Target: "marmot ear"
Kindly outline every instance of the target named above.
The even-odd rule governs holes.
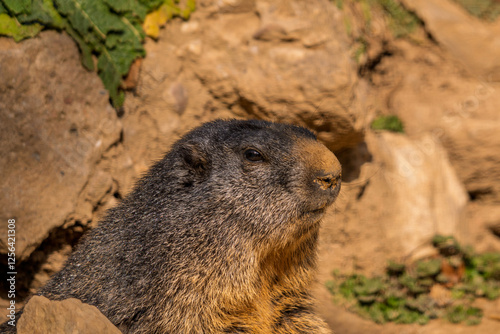
[[[189,174],[200,177],[205,176],[208,172],[210,162],[206,153],[202,151],[202,150],[197,143],[191,143],[184,143],[180,150],[180,154],[183,162],[186,168],[192,173]]]

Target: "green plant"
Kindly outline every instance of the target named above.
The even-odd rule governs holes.
[[[439,259],[430,259],[428,260],[417,262],[416,271],[419,278],[423,278],[436,276],[440,271],[441,267],[441,260]]]
[[[421,22],[417,16],[411,12],[407,10],[398,2],[394,0],[376,0],[382,7],[386,13],[388,18],[389,27],[396,38],[404,37],[414,32],[419,25],[421,25]]]
[[[482,310],[471,306],[472,301],[478,297],[493,299],[500,297],[500,279],[496,275],[500,260],[500,253],[475,254],[470,248],[460,246],[453,237],[437,236],[433,239],[433,244],[440,253],[437,257],[421,260],[409,265],[389,260],[385,276],[369,278],[360,274],[342,275],[337,271],[333,274],[334,279],[328,282],[327,287],[334,297],[335,301],[345,305],[351,310],[378,323],[388,322],[425,324],[431,319],[442,317],[454,323],[461,322],[471,325],[478,324],[483,316]],[[442,283],[449,287],[449,300],[444,303],[438,303],[430,292],[435,285],[443,287]],[[446,263],[455,268],[465,268],[465,274],[459,277],[460,281],[453,285],[448,278],[449,272],[442,271]]]
[[[442,255],[447,256],[451,256],[457,254],[458,254],[463,251],[462,250],[460,246],[456,240],[453,238],[454,237],[437,235],[432,240],[433,245],[437,248]]]
[[[98,73],[109,93],[112,104],[116,107],[120,107],[124,100],[124,93],[120,86],[122,79],[128,72],[135,59],[146,56],[142,43],[146,35],[141,26],[148,13],[162,6],[168,6],[172,13],[188,17],[191,10],[194,10],[194,0],[189,0],[186,9],[181,10],[177,5],[178,1],[172,0],[134,0],[130,1],[120,0],[0,0],[0,35],[11,36],[17,41],[34,36],[44,28],[50,29],[65,30],[77,43],[81,52],[83,65],[90,70],[94,69],[93,56],[97,57],[97,67]]]
[[[362,14],[365,26],[368,27],[371,25],[373,13],[373,10],[377,8],[382,10],[387,21],[390,30],[396,38],[405,37],[416,31],[417,27],[422,25],[421,20],[413,13],[409,11],[396,0],[356,0],[359,4],[360,9]],[[343,9],[343,1],[338,0],[334,1],[339,9]]]
[[[404,133],[404,128],[403,124],[399,118],[397,116],[393,115],[388,115],[390,116],[380,116],[375,119],[371,124],[371,128],[374,130],[388,130],[388,131]]]
[[[493,0],[454,0],[462,6],[471,14],[482,19],[489,21],[495,21],[500,15],[500,2]]]
[[[357,41],[357,47],[354,52],[354,58],[358,64],[361,62],[361,57],[367,53],[367,42],[363,38],[359,38]]]
[[[473,307],[462,305],[458,305],[449,308],[446,313],[446,317],[449,321],[453,323],[457,323],[464,322],[469,325],[475,325],[480,324],[483,313],[481,309]]]

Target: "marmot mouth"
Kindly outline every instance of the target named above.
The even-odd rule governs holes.
[[[325,214],[327,206],[323,206],[323,207],[305,212],[304,215],[305,216],[310,219],[318,220],[319,219]]]

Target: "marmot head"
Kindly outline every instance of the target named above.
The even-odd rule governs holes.
[[[155,196],[168,198],[177,195],[175,205],[189,211],[189,215],[206,219],[203,223],[216,225],[222,229],[231,230],[233,234],[244,233],[259,242],[281,244],[287,243],[316,227],[326,208],[334,202],[340,190],[341,166],[334,154],[318,141],[313,133],[302,127],[262,121],[217,120],[194,129],[177,142],[167,156],[150,171],[149,186],[156,188]],[[190,203],[185,203],[180,196]]]

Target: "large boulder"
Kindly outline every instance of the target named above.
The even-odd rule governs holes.
[[[500,106],[500,83],[484,81],[463,72],[458,65],[443,58],[429,49],[424,59],[419,52],[412,51],[409,47],[402,45],[403,58],[398,55],[398,61],[385,62],[380,65],[381,69],[393,74],[404,73],[397,79],[398,83],[389,98],[389,109],[403,121],[406,133],[413,138],[417,138],[423,133],[431,133],[440,140],[447,151],[459,178],[465,185],[472,199],[479,199],[500,204],[500,156],[497,152],[500,148],[500,120],[498,113]],[[496,56],[500,59],[500,53]]]
[[[343,184],[341,194],[328,215],[324,219],[320,236],[318,285],[314,294],[321,303],[319,311],[334,331],[349,333],[369,332],[378,333],[399,333],[404,330],[396,324],[394,328],[374,324],[368,320],[361,319],[332,302],[331,296],[324,283],[332,279],[332,271],[339,271],[345,274],[361,272],[367,275],[379,275],[385,271],[388,259],[405,262],[431,255],[430,241],[435,234],[455,235],[462,240],[473,240],[466,234],[476,227],[465,221],[468,201],[467,193],[447,158],[446,152],[438,139],[427,133],[417,138],[411,138],[405,135],[386,132],[379,133],[367,132],[366,137],[366,148],[371,155],[371,161],[362,165],[359,178],[351,182]],[[490,328],[493,324],[486,324],[486,328]]]
[[[471,16],[459,5],[457,1],[443,0],[401,0],[405,5],[416,13],[425,23],[425,27],[437,41],[442,45],[459,61],[472,73],[486,80],[500,82],[500,21],[493,25]]]
[[[100,198],[83,201],[77,210],[79,198],[89,180],[96,171],[96,166],[108,149],[120,140],[121,125],[118,120],[115,111],[108,102],[108,96],[97,74],[89,72],[81,66],[78,50],[75,44],[67,35],[51,31],[42,33],[39,37],[17,43],[7,38],[0,38],[0,135],[0,167],[2,171],[0,201],[1,210],[0,219],[3,223],[10,219],[16,219],[16,257],[20,260],[26,260],[35,248],[55,229],[66,223],[85,222],[91,219],[93,207]],[[6,238],[0,238],[0,253],[7,253]],[[7,224],[1,223],[0,234],[6,235]],[[99,189],[97,196],[103,196],[109,189]]]
[[[342,18],[337,8],[328,0],[300,1],[203,1],[188,22],[172,21],[160,35],[159,41],[146,41],[148,55],[143,62],[138,86],[134,93],[127,94],[124,119],[124,143],[134,160],[137,172],[144,171],[152,159],[156,159],[180,135],[203,122],[217,118],[256,118],[287,122],[308,126],[317,132],[319,137],[332,151],[355,146],[363,139],[363,111],[356,103],[355,97],[358,80],[355,61],[350,57],[349,44]]]
[[[320,277],[324,280],[328,279],[332,270],[336,268],[349,272],[353,270],[362,270],[368,273],[381,273],[385,267],[388,258],[403,260],[408,258],[429,242],[435,234],[454,235],[460,236],[464,234],[464,222],[465,208],[468,201],[467,193],[447,159],[447,155],[440,142],[428,134],[418,139],[411,139],[404,135],[384,132],[379,134],[368,133],[366,137],[368,149],[372,155],[372,161],[364,165],[359,179],[343,185],[342,194],[336,202],[334,212],[324,219],[320,248]]]
[[[379,222],[380,226],[385,232],[387,240],[394,248],[399,249],[406,255],[414,251],[420,246],[430,240],[435,234],[448,235],[460,235],[463,227],[464,210],[468,201],[468,195],[448,160],[447,154],[438,139],[430,135],[425,135],[418,139],[413,140],[404,135],[385,132],[370,138],[371,147],[373,155],[382,167],[379,175],[374,178],[373,182],[380,185],[373,185],[377,194],[371,193],[377,197],[382,196],[386,219]]]

